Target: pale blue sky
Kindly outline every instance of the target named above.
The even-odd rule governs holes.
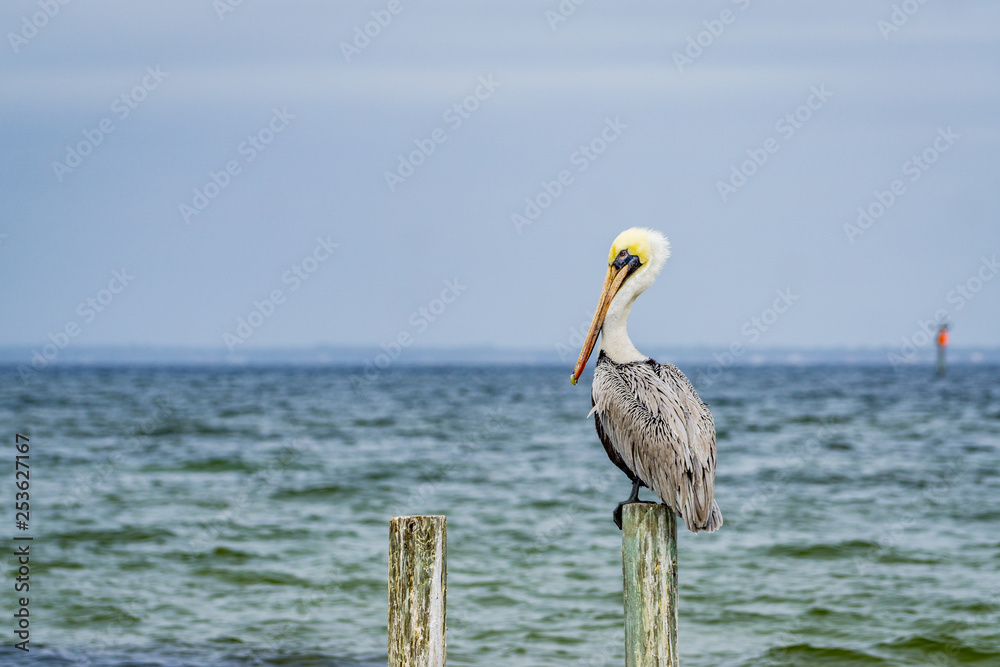
[[[241,347],[381,343],[406,334],[419,346],[478,345],[549,347],[570,339],[596,303],[610,241],[626,226],[652,226],[669,235],[674,253],[659,282],[636,304],[631,329],[638,347],[749,342],[746,324],[765,313],[783,289],[798,298],[752,342],[760,346],[899,345],[942,310],[954,325],[955,344],[996,345],[1000,328],[1000,276],[981,261],[1000,254],[997,154],[1000,131],[1000,5],[990,1],[927,2],[892,33],[882,34],[895,4],[887,0],[834,2],[585,2],[553,29],[547,16],[559,2],[402,2],[388,15],[389,2],[244,2],[220,20],[210,0],[180,0],[168,3],[72,2],[34,31],[24,28],[40,4],[18,0],[0,9],[0,146],[0,276],[4,316],[0,344],[38,345],[70,324],[80,327],[73,343],[226,346],[224,337],[277,289],[283,298]],[[572,179],[535,221],[518,232],[511,219],[565,170]],[[844,228],[898,179],[900,195],[852,244]],[[384,174],[428,140],[435,150],[391,192]],[[53,166],[104,122],[114,127],[72,171]],[[749,156],[768,157],[725,202],[717,187]],[[348,63],[341,47],[373,17],[392,18]],[[179,207],[194,204],[213,174],[225,187],[187,224]],[[710,29],[696,58],[679,68],[675,56]],[[923,170],[904,163],[927,150],[936,161]],[[434,303],[455,278],[460,286],[451,303]],[[102,294],[122,267],[133,279]],[[593,142],[602,154],[582,159],[579,147]],[[613,143],[597,138],[618,119]],[[100,313],[86,304],[87,298],[108,301]],[[954,288],[979,288],[964,298]]]

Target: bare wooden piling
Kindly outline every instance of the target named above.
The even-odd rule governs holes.
[[[446,660],[446,516],[399,516],[391,518],[390,525],[388,640],[388,667],[444,667]]]
[[[623,542],[622,546],[625,619],[626,667],[675,667],[679,666],[677,634],[677,569],[676,518],[672,510],[663,505],[646,503],[631,503],[623,507]]]

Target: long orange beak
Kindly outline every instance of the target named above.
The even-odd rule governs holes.
[[[571,383],[576,385],[578,380],[584,369],[600,333],[609,307],[611,302],[629,273],[629,265],[626,264],[616,272],[610,265],[607,274],[588,334],[585,340],[571,378]]]

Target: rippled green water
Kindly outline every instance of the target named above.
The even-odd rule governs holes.
[[[620,665],[623,661],[620,537],[609,516],[630,485],[607,459],[588,419],[590,388],[570,386],[565,368],[394,369],[356,387],[346,369],[247,370],[87,369],[48,371],[26,388],[10,369],[0,372],[0,423],[4,431],[2,520],[12,525],[13,433],[28,432],[32,439],[32,653],[26,657],[10,649],[12,585],[2,583],[2,664],[157,665],[384,665],[388,516],[407,513],[447,513],[449,525],[449,663],[453,665]],[[947,380],[934,380],[927,369],[761,367],[729,370],[700,392],[714,412],[719,433],[717,497],[727,523],[716,535],[680,535],[680,635],[683,665],[1000,665],[1000,368],[955,366]],[[3,580],[11,582],[10,556],[3,559]]]

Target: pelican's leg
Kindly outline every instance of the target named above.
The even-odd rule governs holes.
[[[632,490],[630,496],[624,501],[619,503],[616,507],[613,513],[613,520],[620,531],[622,528],[622,509],[624,505],[637,502],[645,502],[639,500],[638,497],[639,489],[645,485],[636,478],[633,482]]]

